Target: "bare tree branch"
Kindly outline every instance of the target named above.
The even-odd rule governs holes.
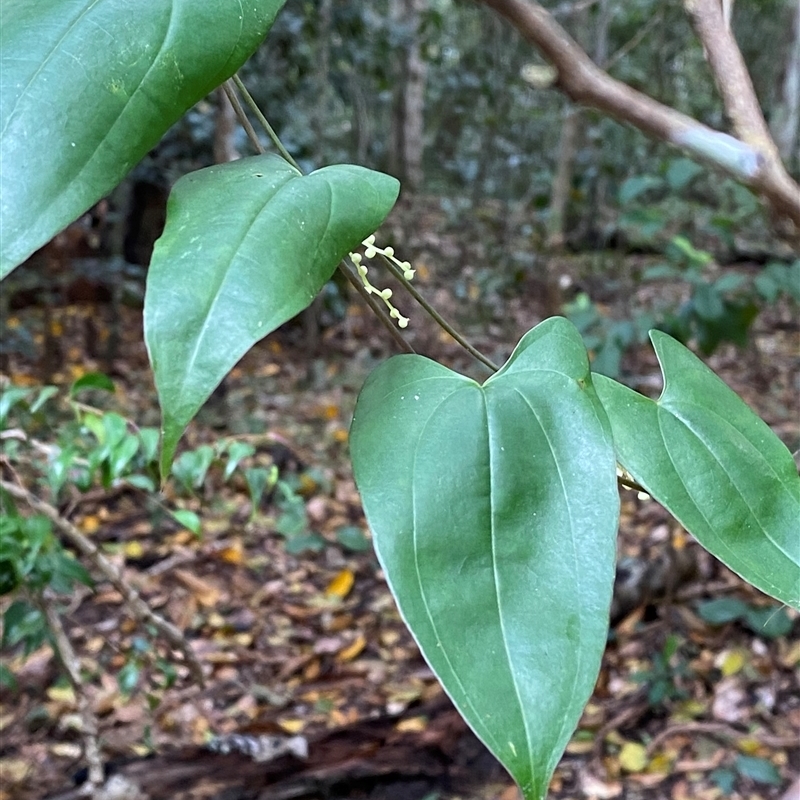
[[[777,158],[777,149],[772,140],[765,121],[748,71],[732,33],[725,25],[722,8],[718,0],[685,0],[684,5],[701,42],[714,79],[735,132],[740,139]]]
[[[776,149],[764,125],[764,133],[744,141],[710,128],[611,77],[594,63],[580,47],[542,6],[532,0],[482,0],[485,4],[509,20],[527,40],[536,47],[558,72],[557,86],[575,102],[592,107],[618,120],[632,125],[651,137],[667,142],[688,152],[696,158],[724,170],[727,174],[749,186],[764,198],[776,214],[794,222],[794,236],[800,236],[800,187],[791,178],[778,158]],[[747,123],[748,135],[753,131],[752,108],[747,104],[737,116]],[[725,28],[719,8],[715,19],[707,23],[719,26],[719,39]],[[697,6],[713,4],[719,0],[685,0]],[[735,125],[738,119],[731,114]]]
[[[724,14],[723,8],[717,0],[685,0],[685,6],[703,46],[712,74],[737,137],[764,155],[767,163],[762,171],[762,181],[767,184],[774,183],[777,188],[784,180],[788,181],[787,190],[788,194],[799,191],[784,170],[778,150],[763,115],[749,72]]]

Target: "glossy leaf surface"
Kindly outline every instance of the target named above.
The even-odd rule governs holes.
[[[544,798],[552,773],[593,689],[606,641],[614,568],[618,506],[613,449],[608,424],[592,386],[586,353],[577,330],[563,318],[544,322],[524,337],[505,366],[482,386],[423,357],[408,355],[391,358],[370,376],[359,398],[350,436],[355,474],[380,561],[403,616],[435,673],[469,724],[517,780],[527,800]]]
[[[650,335],[664,375],[664,390],[658,401],[650,400],[610,379],[598,375],[594,382],[610,419],[619,463],[661,504],[676,517],[705,548],[755,587],[796,608],[800,608],[800,479],[791,454],[767,425],[723,382],[684,346],[662,332],[654,331]]]
[[[341,258],[377,228],[393,206],[400,186],[394,178],[361,167],[341,165],[325,168],[304,177],[276,155],[264,155],[204,169],[183,177],[174,187],[168,203],[166,228],[156,244],[148,274],[145,308],[145,336],[163,414],[162,472],[165,476],[181,432],[221,380],[253,344],[308,306],[334,271]]]
[[[254,0],[245,4],[234,0],[136,0],[38,0],[34,2],[4,2],[0,30],[0,222],[0,279],[116,186],[184,112],[232,74],[245,62],[265,36],[284,0]]]

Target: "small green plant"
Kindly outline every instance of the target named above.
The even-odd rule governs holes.
[[[744,755],[740,754],[736,757],[731,766],[718,768],[710,773],[710,778],[726,797],[731,795],[736,787],[738,781],[743,778],[754,783],[769,786],[780,786],[782,781],[779,771],[773,763],[765,758]]]
[[[758,636],[770,639],[788,635],[791,631],[794,624],[785,607],[773,605],[764,607],[754,606],[736,598],[716,598],[699,604],[697,609],[700,617],[711,625],[719,626],[735,622],[739,622]]]
[[[593,303],[588,294],[581,292],[564,308],[565,316],[571,321],[582,335],[585,345],[592,355],[592,367],[595,372],[614,378],[620,375],[622,358],[626,351],[633,346],[640,345],[647,341],[648,331],[655,327],[655,318],[652,313],[644,311],[635,313],[630,319],[615,320],[606,315]]]
[[[76,583],[91,585],[91,579],[85,568],[69,553],[65,550],[54,533],[50,520],[41,515],[21,516],[15,505],[8,496],[0,493],[3,515],[0,519],[0,594],[9,594],[21,588],[36,594],[48,588],[59,594],[69,594]]]
[[[69,389],[7,387],[0,395],[0,429],[3,433],[0,460],[37,487],[37,502],[45,506],[49,512],[23,515],[20,511],[22,497],[11,494],[12,484],[0,490],[0,594],[15,597],[3,614],[2,648],[20,648],[25,656],[46,642],[56,645],[42,604],[46,597],[54,601],[72,594],[77,584],[93,586],[89,571],[55,533],[53,518],[57,517],[56,507],[68,491],[84,492],[125,486],[142,496],[147,506],[163,511],[200,537],[203,523],[195,510],[165,505],[158,495],[158,430],[137,427],[115,411],[88,405],[83,401],[89,391],[98,400],[113,394],[115,386],[107,376],[94,373],[79,378]],[[294,552],[322,547],[322,538],[307,531],[304,499],[294,491],[291,476],[279,480],[277,467],[264,468],[248,465],[257,450],[249,443],[228,439],[184,451],[174,462],[172,473],[178,493],[191,498],[203,490],[211,467],[217,468],[224,481],[231,482],[242,476],[250,494],[253,518],[265,493],[274,499],[280,514],[277,527],[287,538],[287,550]],[[117,677],[122,693],[131,694],[139,683],[145,665],[156,667],[150,677],[165,687],[175,681],[176,671],[145,639],[135,636]],[[13,685],[13,676],[6,671],[0,673],[0,682]],[[72,537],[72,546],[81,533],[64,522]],[[84,542],[84,552],[94,546]]]
[[[622,357],[628,349],[646,343],[648,331],[654,328],[664,331],[683,343],[694,342],[705,355],[713,353],[721,343],[730,342],[742,347],[746,345],[751,325],[764,306],[772,305],[783,299],[795,304],[800,303],[800,259],[790,264],[771,262],[754,277],[728,272],[711,281],[704,276],[703,269],[711,260],[710,254],[696,249],[684,236],[674,236],[665,249],[666,261],[649,267],[642,274],[642,282],[675,281],[688,282],[691,287],[690,297],[676,309],[655,308],[648,310],[634,310],[628,318],[614,319],[602,312],[586,293],[580,293],[564,307],[564,314],[580,331],[592,356],[593,371],[613,378],[619,376]]]
[[[647,685],[647,699],[650,706],[655,707],[661,706],[675,700],[680,700],[688,698],[688,693],[682,684],[686,680],[691,677],[691,672],[687,663],[681,655],[680,650],[682,643],[681,638],[674,634],[669,634],[661,651],[655,654],[652,660],[652,665],[649,669],[633,673],[630,679]]]
[[[746,345],[749,328],[760,310],[752,284],[742,274],[726,273],[712,281],[705,277],[704,269],[713,259],[709,253],[697,249],[684,236],[673,236],[664,252],[668,262],[645,269],[642,279],[652,281],[663,279],[687,281],[691,287],[691,296],[675,311],[664,312],[656,326],[685,343],[694,340],[703,354],[711,354],[722,342],[729,341],[740,346]]]
[[[275,527],[276,531],[285,537],[286,541],[285,545],[287,552],[298,554],[304,551],[310,551],[315,552],[321,550],[324,545],[324,540],[320,535],[309,528],[309,523],[304,499],[298,492],[299,486],[298,481],[291,478],[283,480],[277,480],[275,488],[275,503],[279,512]]]

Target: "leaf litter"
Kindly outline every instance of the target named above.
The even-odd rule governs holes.
[[[159,775],[161,797],[205,798],[240,784],[236,797],[258,797],[246,764],[205,748],[214,735],[301,737],[310,745],[308,761],[283,753],[260,778],[266,797],[411,797],[514,800],[518,793],[454,712],[400,620],[373,553],[347,457],[347,431],[357,392],[368,371],[392,351],[377,325],[354,300],[345,315],[324,327],[320,351],[307,347],[303,325],[291,322],[247,355],[189,428],[181,450],[212,443],[222,434],[253,446],[242,462],[250,471],[277,468],[281,488],[265,489],[256,505],[245,479],[226,480],[214,465],[192,496],[168,488],[165,500],[201,517],[199,536],[128,490],[74,497],[66,510],[72,521],[116,562],[148,602],[184,631],[207,674],[205,689],[189,684],[185,668],[132,624],[117,592],[105,584],[72,599],[64,621],[80,657],[91,704],[100,721],[104,753],[123,772]],[[612,631],[595,692],[554,776],[551,798],[608,798],[789,800],[788,787],[800,769],[800,651],[797,614],[772,603],[704,553],[656,503],[623,489],[618,575]],[[401,206],[385,227],[386,240],[396,240],[417,269],[419,288],[494,361],[503,361],[519,336],[553,310],[533,272],[509,278],[507,266],[496,266],[505,283],[491,285],[484,271],[488,259],[526,243],[496,241],[500,212],[490,204],[472,228],[448,218],[433,198]],[[0,800],[32,800],[66,790],[80,765],[77,702],[48,650],[41,648],[25,659],[13,651],[2,654],[18,685],[0,695]],[[778,306],[760,315],[746,350],[721,347],[709,364],[791,444],[800,442],[797,402],[798,336],[781,323],[786,310]],[[115,410],[143,425],[159,424],[143,346],[139,311],[125,308],[122,349],[116,363]],[[407,334],[415,349],[478,378],[486,376],[449,339],[413,311]],[[658,368],[651,350],[640,347],[624,357],[624,367],[644,392],[657,393]],[[89,356],[78,327],[61,380],[100,366]],[[13,383],[35,381],[33,363],[17,358],[9,370]],[[168,790],[177,763],[197,767],[189,779]],[[578,258],[559,265],[577,281],[586,270]],[[71,309],[60,309],[68,337]]]

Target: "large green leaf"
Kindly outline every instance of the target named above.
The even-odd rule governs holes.
[[[433,670],[469,724],[515,778],[528,800],[544,798],[551,775],[593,689],[606,641],[614,571],[618,505],[613,448],[608,423],[592,386],[586,353],[576,328],[560,317],[542,323],[524,337],[503,369],[482,386],[425,358],[411,355],[393,357],[369,377],[359,398],[350,435],[355,474],[380,561],[403,616]]]
[[[177,181],[169,198],[165,231],[156,244],[148,274],[145,304],[145,335],[163,414],[162,474],[166,475],[177,442],[185,426],[238,359],[256,342],[308,306],[332,274],[341,258],[377,228],[392,208],[400,187],[395,178],[355,166],[341,165],[325,168],[304,176],[277,156],[265,155],[207,168],[188,175]]]
[[[234,0],[102,0],[18,0],[3,3],[0,46],[0,279],[108,192],[158,141],[163,134],[185,111],[242,66],[266,34],[284,0],[255,0],[245,3]]]
[[[800,479],[791,454],[769,428],[748,406],[690,351],[663,332],[653,331],[650,335],[664,375],[664,390],[658,401],[650,400],[610,379],[596,375],[595,385],[610,418],[619,462],[660,504],[664,505],[705,548],[755,587],[796,608],[800,608]]]

